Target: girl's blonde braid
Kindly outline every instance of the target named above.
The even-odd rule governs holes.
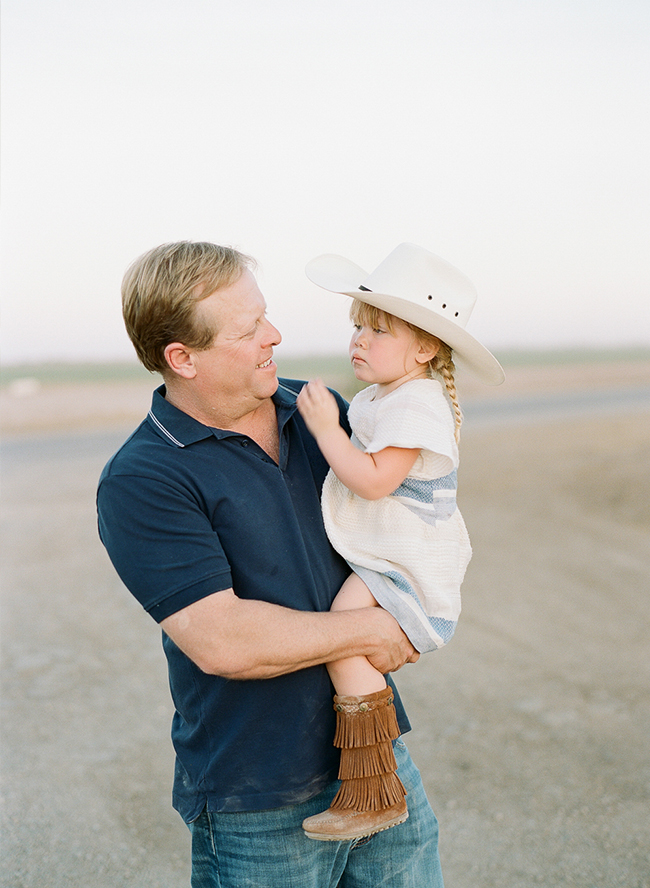
[[[454,436],[457,444],[459,443],[460,435],[460,429],[463,419],[462,412],[459,405],[454,375],[455,371],[455,367],[452,356],[452,350],[445,342],[440,342],[440,346],[438,352],[430,363],[431,369],[442,377],[449,397],[452,405],[455,424]]]

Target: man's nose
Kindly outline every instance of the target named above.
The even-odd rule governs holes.
[[[266,334],[266,339],[273,345],[278,345],[282,341],[282,337],[279,331],[270,321],[266,320],[267,327]]]

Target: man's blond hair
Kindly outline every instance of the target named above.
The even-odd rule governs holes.
[[[204,242],[183,242],[162,244],[147,252],[134,261],[125,274],[122,284],[122,309],[127,332],[143,365],[152,372],[157,371],[164,374],[169,368],[164,354],[166,346],[173,342],[179,342],[192,350],[205,350],[212,344],[218,331],[199,317],[196,308],[198,302],[220,289],[235,283],[247,268],[253,269],[255,264],[252,258],[232,248]]]

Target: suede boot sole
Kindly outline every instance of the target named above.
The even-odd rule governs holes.
[[[373,835],[402,823],[408,819],[407,804],[403,801],[383,811],[372,811],[360,812],[352,810],[329,810],[304,820],[302,826],[308,838],[323,841],[349,841]]]

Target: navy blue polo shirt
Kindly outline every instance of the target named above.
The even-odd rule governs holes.
[[[122,581],[157,622],[212,593],[232,587],[239,597],[269,602],[303,611],[326,611],[350,569],[330,546],[321,520],[320,493],[328,466],[294,404],[303,382],[282,379],[274,397],[280,441],[279,465],[246,435],[205,426],[165,401],[164,385],[154,392],[149,416],[107,464],[100,478],[97,499],[100,537]],[[163,633],[175,712],[171,735],[177,755],[173,804],[188,823],[206,807],[211,811],[253,811],[300,803],[321,791],[337,775],[338,753],[332,746],[333,731],[332,688],[325,666],[315,666],[272,679],[237,681],[205,674]],[[342,424],[348,429],[345,402],[337,395]],[[410,728],[397,698],[402,729]]]

